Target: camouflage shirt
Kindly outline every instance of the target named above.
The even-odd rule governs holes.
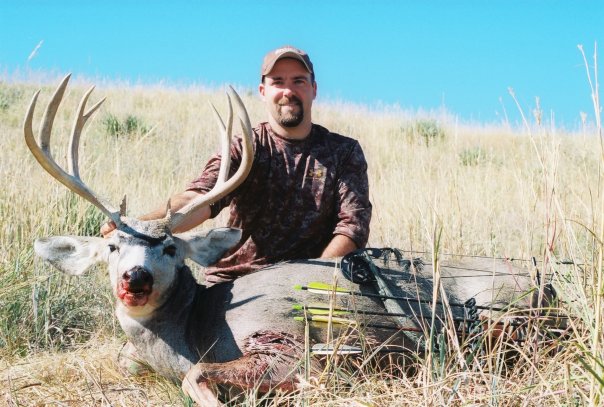
[[[360,249],[367,244],[372,208],[369,197],[366,161],[360,145],[356,140],[333,133],[318,125],[313,124],[310,135],[303,140],[297,141],[282,138],[273,132],[268,123],[261,123],[254,131],[255,155],[251,171],[244,183],[228,196],[211,206],[211,216],[215,217],[225,207],[230,205],[230,218],[227,226],[242,228],[243,235],[240,243],[214,265],[206,270],[206,282],[211,283],[231,280],[241,275],[279,261],[319,257],[334,235],[340,234],[351,238]],[[220,155],[214,155],[207,164],[200,177],[193,181],[187,189],[207,193],[214,185],[219,171]],[[231,146],[231,175],[235,172],[241,161],[241,138],[237,137]]]

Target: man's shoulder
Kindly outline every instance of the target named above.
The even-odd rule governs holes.
[[[324,140],[332,144],[336,144],[344,146],[353,146],[358,144],[357,140],[351,137],[342,135],[329,130],[323,126],[313,123],[313,132],[319,136]]]

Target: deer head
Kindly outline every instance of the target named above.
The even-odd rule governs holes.
[[[220,228],[205,232],[175,233],[171,232],[199,208],[217,201],[231,192],[244,181],[251,169],[253,154],[251,125],[243,102],[231,87],[228,92],[229,114],[226,126],[214,108],[222,136],[222,159],[217,184],[212,190],[173,213],[169,204],[164,219],[143,221],[125,216],[125,198],[117,210],[90,189],[79,177],[78,148],[83,126],[105,99],[98,102],[86,112],[86,103],[94,87],[90,88],[82,97],[74,123],[69,145],[68,172],[62,169],[51,156],[50,149],[50,136],[54,119],[71,75],[67,75],[58,87],[47,107],[40,126],[39,143],[35,140],[32,128],[32,119],[39,91],[35,93],[25,117],[24,130],[26,144],[41,166],[54,178],[98,208],[116,224],[117,230],[109,238],[72,236],[59,236],[37,239],[34,244],[35,252],[62,272],[78,276],[97,263],[107,263],[113,290],[118,302],[129,315],[142,316],[149,314],[166,300],[180,270],[185,266],[184,261],[188,258],[204,266],[212,264],[240,240],[241,231],[233,228]],[[234,175],[227,179],[230,169],[229,148],[231,140],[233,116],[231,96],[237,104],[242,132],[243,155],[241,164]]]

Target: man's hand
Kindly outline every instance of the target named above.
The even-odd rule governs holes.
[[[101,226],[100,231],[100,233],[104,239],[110,237],[116,228],[116,224],[113,221],[109,220]]]

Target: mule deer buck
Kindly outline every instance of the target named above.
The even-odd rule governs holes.
[[[80,179],[78,159],[79,140],[85,123],[98,108],[102,100],[86,111],[86,104],[93,88],[87,91],[80,102],[71,137],[67,172],[56,163],[50,154],[50,138],[53,121],[69,80],[69,74],[59,85],[47,107],[40,126],[39,143],[35,140],[32,128],[33,115],[39,90],[34,96],[27,112],[24,124],[25,140],[33,155],[47,172],[68,188],[93,204],[118,226],[110,238],[70,236],[59,236],[37,239],[34,244],[35,252],[62,272],[79,276],[97,263],[106,263],[116,304],[116,315],[132,346],[132,355],[162,375],[182,381],[183,389],[200,405],[218,405],[217,388],[268,391],[276,389],[293,390],[300,380],[296,374],[316,368],[316,360],[309,365],[300,362],[311,344],[324,342],[328,334],[345,338],[343,343],[363,347],[385,343],[397,349],[415,351],[422,348],[416,337],[389,328],[400,327],[400,319],[387,315],[379,298],[361,295],[338,296],[333,300],[336,307],[359,311],[355,323],[330,326],[324,323],[294,320],[293,304],[320,302],[321,294],[292,290],[295,285],[314,280],[368,293],[376,293],[371,286],[354,284],[342,277],[334,261],[325,259],[304,260],[273,265],[229,283],[206,287],[197,283],[185,260],[189,259],[203,266],[212,264],[239,241],[241,233],[238,229],[220,228],[204,232],[173,233],[174,229],[201,206],[209,205],[230,193],[245,180],[253,161],[252,128],[245,108],[236,91],[229,89],[229,115],[225,125],[216,111],[216,117],[222,134],[223,158],[228,156],[233,120],[232,97],[239,112],[244,156],[234,175],[229,179],[230,159],[222,159],[219,180],[213,190],[173,214],[168,204],[166,218],[144,222],[125,215],[125,202],[118,208],[113,208]],[[524,271],[510,272],[509,266],[499,264],[486,273],[481,265],[481,279],[461,282],[453,278],[441,280],[450,301],[464,301],[477,295],[481,304],[492,304],[494,292],[498,300],[507,303],[531,286],[526,278],[518,278]],[[403,294],[431,300],[434,290],[431,268],[410,270],[399,285]],[[409,315],[429,314],[431,307],[424,302],[406,302]],[[492,275],[506,271],[494,284]]]

